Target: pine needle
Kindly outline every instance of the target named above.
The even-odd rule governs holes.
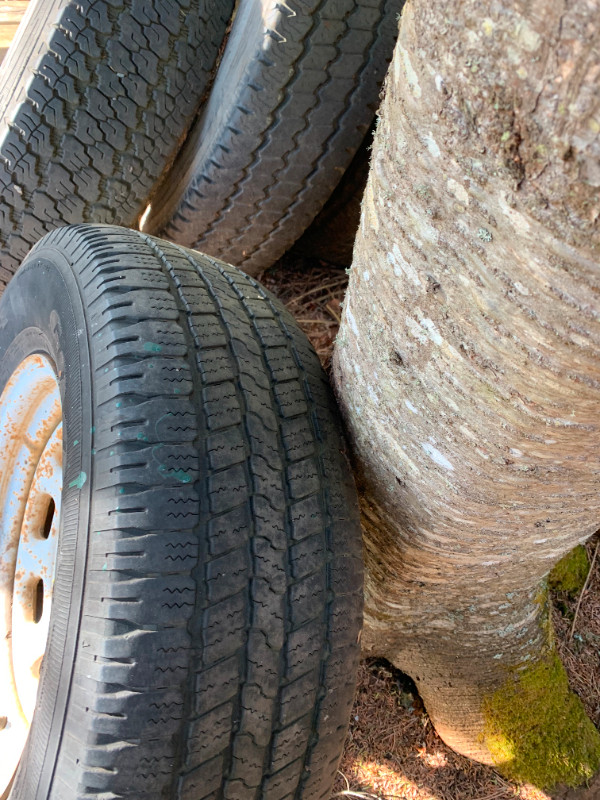
[[[573,638],[576,626],[578,614],[581,606],[582,601],[592,575],[594,566],[600,545],[600,538],[596,544],[590,565],[586,579],[578,599],[572,624],[569,634],[569,642]]]

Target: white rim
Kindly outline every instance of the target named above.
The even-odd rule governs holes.
[[[25,745],[35,706],[41,666],[48,633],[53,589],[62,492],[62,413],[59,387],[53,367],[47,358],[36,354],[25,359],[11,377],[0,397],[0,625],[0,797],[9,786]]]

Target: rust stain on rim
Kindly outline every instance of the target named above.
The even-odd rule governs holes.
[[[0,625],[0,717],[7,722],[0,728],[0,796],[5,792],[11,781],[25,744],[35,705],[50,618],[62,494],[62,411],[58,381],[51,362],[40,353],[25,359],[11,376],[0,396]]]

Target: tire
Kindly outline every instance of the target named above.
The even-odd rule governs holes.
[[[357,503],[331,392],[312,348],[287,312],[260,285],[225,264],[133,231],[105,226],[73,226],[49,233],[32,251],[0,299],[0,387],[30,353],[40,353],[56,366],[64,412],[64,474],[61,523],[51,623],[32,725],[10,796],[11,800],[84,800],[100,798],[191,800],[307,800],[328,798],[343,744],[358,664],[362,569]]]
[[[241,1],[209,99],[172,168],[155,195],[143,229],[226,260],[253,275],[273,264],[302,234],[333,191],[371,125],[378,103],[379,90],[395,44],[401,0],[263,0],[258,2]]]
[[[370,154],[373,138],[373,129],[365,138],[341,180],[323,208],[303,235],[294,245],[292,254],[302,257],[316,258],[339,266],[350,267],[352,263],[354,242],[359,227],[362,201],[367,182],[370,164]]]
[[[209,82],[230,16],[234,0],[32,0],[0,71],[0,292],[32,245],[48,230],[70,223],[94,222],[136,225],[156,182],[173,157],[196,112]]]

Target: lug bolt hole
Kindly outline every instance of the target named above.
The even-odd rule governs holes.
[[[33,609],[33,620],[35,623],[39,623],[43,615],[44,597],[44,585],[42,579],[38,579],[35,584],[34,588]]]
[[[53,499],[49,497],[49,501],[44,522],[43,528],[40,536],[44,539],[48,539],[50,534],[54,518],[55,512],[55,503]]]

